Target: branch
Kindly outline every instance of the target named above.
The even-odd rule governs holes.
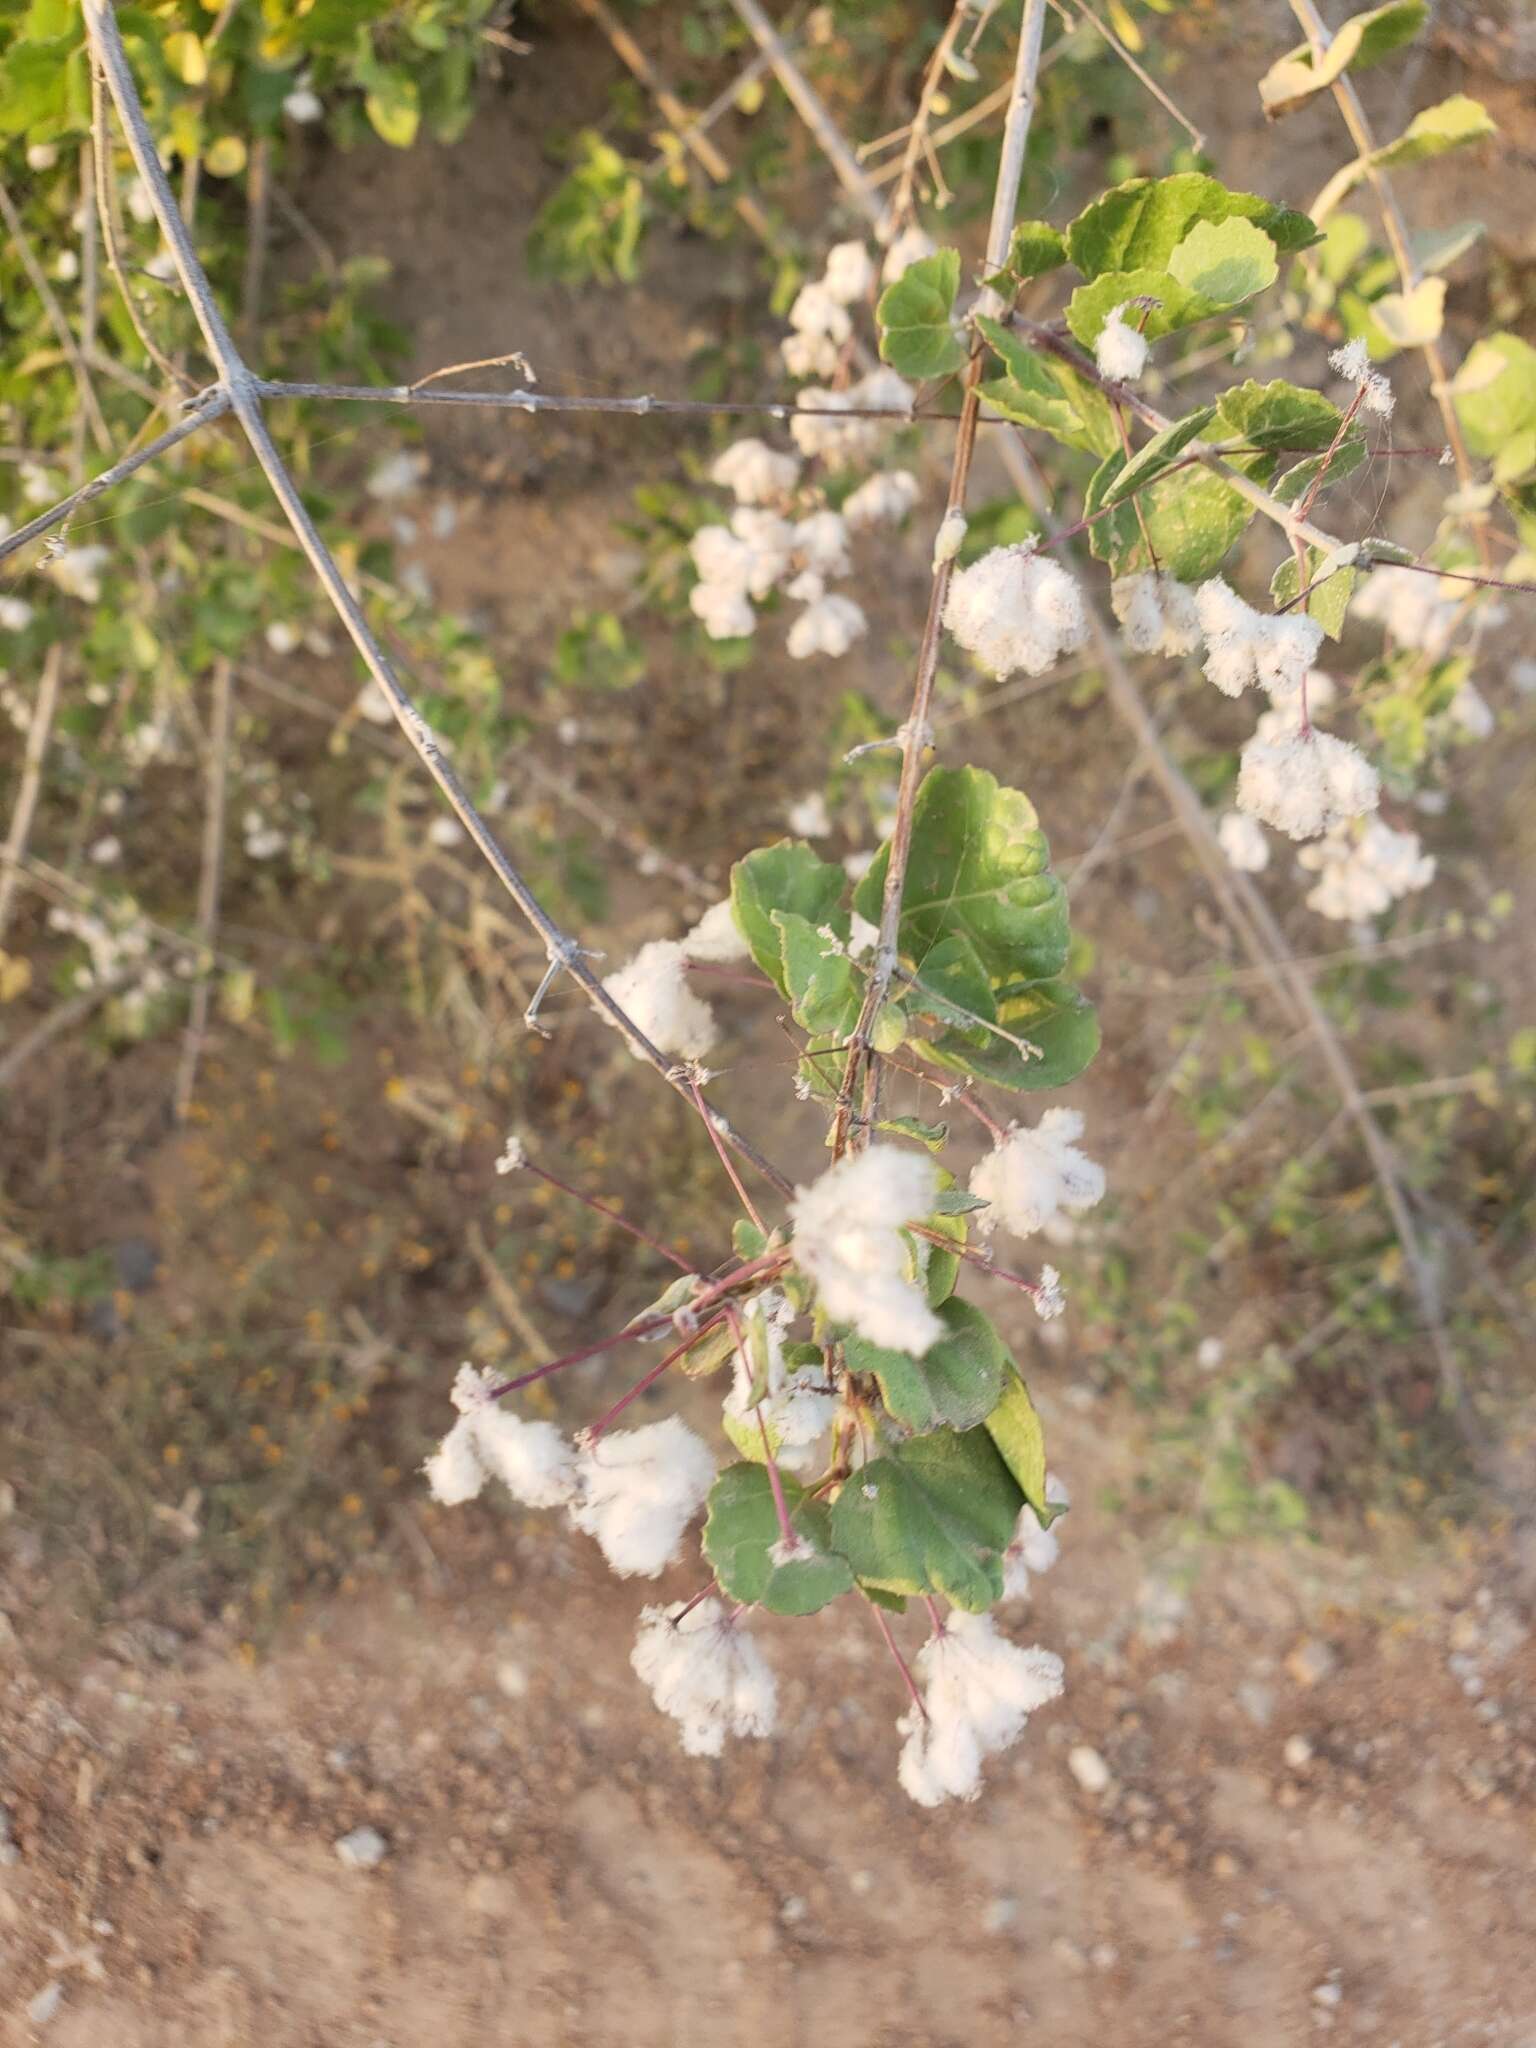
[[[834,1157],[840,1156],[847,1140],[854,1092],[863,1076],[863,1115],[866,1126],[872,1122],[880,1068],[868,1058],[872,1030],[888,993],[898,963],[900,914],[911,845],[913,814],[927,736],[942,630],[942,618],[953,569],[952,559],[935,564],[910,713],[901,733],[902,766],[883,897],[878,942],[838,1096],[832,1139]],[[1006,265],[1037,87],[1046,0],[1025,0],[1014,71],[1013,93],[1006,122],[987,242],[986,272],[993,275]],[[978,331],[966,369],[962,407],[945,514],[963,510],[974,449],[986,348]],[[978,303],[985,312],[1004,310],[989,286]]]
[[[885,213],[873,184],[757,0],[731,0],[734,9],[772,65],[780,85],[827,158],[847,194],[872,227],[879,227]]]
[[[381,689],[406,737],[469,836],[544,945],[548,959],[577,981],[591,1005],[685,1100],[692,1102],[688,1084],[589,970],[577,946],[548,915],[471,800],[436,739],[404,689],[311,516],[267,428],[261,407],[262,388],[246,365],[223,318],[165,176],[139,100],[111,0],[83,0],[92,53],[103,72],[137,170],[146,187],[181,282],[230,405],[298,543],[375,683]],[[719,1110],[708,1107],[710,1126],[782,1194],[791,1193],[791,1183],[736,1131]]]
[[[1414,290],[1423,280],[1423,273],[1413,253],[1410,237],[1388,172],[1373,161],[1376,143],[1357,90],[1346,70],[1332,84],[1333,95],[1377,199],[1383,225],[1405,292]],[[1429,374],[1431,389],[1443,422],[1462,492],[1471,490],[1476,479],[1450,392],[1445,363],[1436,338],[1419,345]],[[1321,57],[1333,40],[1311,0],[1289,0],[1292,8],[1314,52]],[[1479,507],[1472,515],[1483,569],[1490,568],[1487,512]]]
[[[208,744],[208,795],[205,815],[196,925],[199,948],[198,973],[173,1100],[175,1122],[185,1122],[193,1099],[197,1071],[206,1037],[210,1004],[211,949],[216,929],[222,872],[232,700],[232,665],[227,657],[220,657],[214,665],[212,718]]]
[[[62,646],[56,641],[50,646],[43,665],[39,686],[27,731],[23,770],[9,832],[0,855],[0,938],[4,937],[16,891],[18,867],[26,851],[42,779],[43,765],[50,739],[57,705],[62,664]]]
[[[252,379],[253,390],[262,398],[309,398],[341,402],[371,402],[405,406],[436,405],[508,410],[525,413],[593,413],[696,417],[764,416],[785,422],[804,415],[824,421],[827,415],[799,405],[796,401],[752,400],[726,401],[665,398],[649,394],[618,396],[543,393],[523,388],[505,392],[424,389],[424,382],[397,386],[336,385],[301,381]],[[851,407],[837,411],[837,418],[891,419],[906,424],[915,415],[896,407]],[[935,414],[915,416],[950,422],[954,415]]]
[[[0,562],[68,519],[78,507],[98,498],[142,468],[230,410],[232,399],[222,386],[212,386],[189,402],[186,417],[142,448],[124,458],[14,532],[0,539]]]

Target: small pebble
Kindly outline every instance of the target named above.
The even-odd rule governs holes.
[[[337,1856],[344,1866],[353,1870],[371,1870],[377,1868],[388,1854],[388,1845],[384,1837],[372,1826],[362,1826],[339,1838],[334,1845]]]
[[[1018,1913],[1018,1902],[1014,1897],[1000,1896],[990,1901],[985,1911],[983,1921],[984,1932],[995,1934],[1001,1932],[1014,1922]]]
[[[27,2016],[32,2025],[40,2027],[46,2025],[57,2013],[63,1997],[63,1986],[59,1980],[51,1980],[35,1995],[26,2008]]]
[[[1325,2008],[1337,2008],[1342,2002],[1344,1994],[1340,1983],[1332,1977],[1315,1986],[1311,1994],[1314,2005]]]
[[[1283,1754],[1286,1765],[1293,1770],[1302,1770],[1311,1762],[1314,1752],[1311,1744],[1306,1736],[1298,1733],[1289,1737],[1284,1746]]]
[[[1335,1654],[1327,1644],[1317,1639],[1307,1639],[1298,1645],[1285,1660],[1285,1667],[1290,1676],[1300,1685],[1310,1687],[1327,1678],[1335,1668],[1337,1661]]]

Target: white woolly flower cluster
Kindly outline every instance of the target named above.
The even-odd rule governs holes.
[[[718,1029],[711,1009],[689,986],[686,969],[690,955],[682,942],[658,940],[646,943],[628,964],[603,980],[603,987],[659,1051],[687,1059],[699,1058],[714,1044]]]
[[[847,308],[870,293],[875,281],[875,267],[863,242],[851,241],[835,245],[829,252],[822,278],[804,284],[789,311],[791,333],[781,345],[785,365],[791,376],[829,375],[837,368],[841,350],[851,337],[852,325]]]
[[[832,1165],[811,1187],[798,1189],[791,1208],[794,1260],[816,1284],[824,1309],[833,1320],[850,1325],[870,1343],[921,1357],[944,1331],[915,1275],[909,1242],[901,1233],[904,1225],[931,1212],[938,1193],[938,1169],[930,1157],[877,1143]]]
[[[424,1468],[432,1496],[446,1506],[477,1498],[488,1478],[500,1478],[516,1500],[530,1507],[544,1508],[570,1504],[576,1492],[576,1460],[569,1444],[553,1423],[526,1420],[489,1398],[496,1379],[467,1362],[461,1365],[450,1396],[460,1416]]]
[[[1436,871],[1435,857],[1423,851],[1417,833],[1395,830],[1378,818],[1371,818],[1359,831],[1335,830],[1323,839],[1303,848],[1298,858],[1303,868],[1316,872],[1319,878],[1306,897],[1307,905],[1327,918],[1348,923],[1364,922],[1386,911],[1394,901],[1428,886]]]
[[[825,1364],[788,1369],[784,1354],[784,1335],[794,1316],[793,1306],[780,1291],[772,1288],[759,1297],[749,1314],[762,1316],[765,1366],[761,1381],[754,1367],[750,1343],[735,1352],[732,1388],[724,1403],[724,1413],[738,1424],[750,1424],[755,1429],[760,1415],[779,1466],[799,1474],[814,1466],[817,1446],[831,1424],[838,1405],[838,1395],[828,1390]]]
[[[1328,363],[1339,376],[1359,390],[1364,409],[1382,418],[1390,418],[1396,404],[1388,378],[1372,369],[1368,345],[1362,337],[1356,339],[1330,353]]]
[[[1236,697],[1254,683],[1277,695],[1297,689],[1322,643],[1323,627],[1304,612],[1265,615],[1252,609],[1218,576],[1201,585],[1195,595],[1196,612],[1208,646],[1204,674],[1227,696]]]
[[[675,1415],[632,1430],[606,1433],[580,1452],[577,1470],[579,1492],[570,1509],[572,1522],[597,1541],[609,1565],[619,1576],[657,1577],[674,1558],[685,1528],[705,1502],[715,1477],[714,1459],[707,1445]]]
[[[101,598],[101,574],[109,559],[109,550],[105,545],[91,544],[78,547],[65,545],[44,559],[46,572],[60,592],[92,605]]]
[[[1385,565],[1374,568],[1350,603],[1352,617],[1381,625],[1397,647],[1421,652],[1435,660],[1449,652],[1462,600],[1435,577],[1396,565]]]
[[[1297,840],[1309,839],[1374,809],[1380,796],[1377,773],[1355,746],[1309,727],[1271,741],[1256,735],[1242,751],[1236,800],[1239,809]]]
[[[818,652],[840,657],[868,630],[864,611],[852,598],[826,591],[827,582],[850,573],[849,528],[844,516],[824,507],[794,522],[762,507],[741,506],[733,513],[729,527],[709,524],[695,534],[689,548],[699,579],[690,594],[690,606],[712,639],[737,638],[752,634],[757,620],[752,601],[763,601],[776,586],[805,607],[792,624],[785,644],[792,658],[802,659]]]
[[[1130,308],[1124,303],[1110,310],[1095,342],[1095,361],[1101,375],[1115,382],[1134,382],[1143,374],[1149,355],[1149,342],[1143,333],[1125,321],[1124,316]]]
[[[1033,1507],[1026,1503],[1020,1512],[1012,1538],[1003,1555],[1003,1599],[1022,1599],[1028,1595],[1031,1576],[1048,1572],[1060,1556],[1059,1516],[1053,1518],[1049,1526],[1044,1526]],[[1069,1491],[1057,1475],[1048,1472],[1045,1484],[1045,1497],[1048,1504],[1062,1508],[1070,1504]]]
[[[1021,1238],[1051,1226],[1064,1210],[1077,1215],[1097,1205],[1106,1191],[1105,1171],[1076,1146],[1085,1126],[1080,1112],[1062,1106],[1047,1110],[1034,1128],[1017,1124],[975,1168],[970,1179],[971,1192],[990,1205],[977,1219],[983,1231],[989,1233],[1000,1223]]]
[[[905,518],[915,504],[919,494],[918,479],[907,469],[877,472],[868,478],[851,493],[842,506],[842,515],[851,529],[858,530],[882,524],[893,524]]]
[[[744,437],[725,449],[712,465],[709,474],[713,482],[732,491],[739,505],[757,505],[782,501],[793,491],[799,479],[801,463],[793,453],[773,449],[758,437]]]
[[[1160,653],[1174,658],[1193,653],[1200,643],[1201,629],[1195,591],[1164,573],[1142,572],[1114,579],[1111,586],[1111,606],[1122,627],[1126,646],[1134,653]]]
[[[719,1601],[710,1597],[691,1609],[648,1607],[642,1610],[639,1632],[631,1659],[633,1669],[650,1691],[658,1708],[680,1722],[682,1747],[688,1755],[720,1756],[727,1736],[764,1738],[773,1732],[777,1716],[777,1689],[774,1674],[738,1617],[727,1617]]]
[[[686,1528],[706,1500],[716,1473],[710,1448],[675,1415],[629,1431],[612,1431],[574,1447],[551,1422],[527,1420],[493,1400],[494,1376],[465,1363],[456,1377],[451,1396],[460,1417],[423,1467],[434,1499],[448,1506],[476,1499],[489,1478],[500,1479],[519,1503],[536,1508],[566,1507],[575,1526],[596,1539],[610,1567],[621,1576],[657,1576],[674,1559]]]
[[[905,1740],[899,1763],[899,1781],[912,1799],[923,1806],[934,1807],[949,1799],[972,1800],[979,1795],[983,1760],[1010,1747],[1023,1732],[1031,1713],[1062,1694],[1064,1669],[1060,1657],[1038,1647],[1023,1649],[998,1634],[990,1614],[972,1615],[957,1609],[948,1616],[941,1633],[930,1639],[917,1656],[917,1668],[924,1681],[923,1712],[915,1706],[896,1723]]]
[[[882,365],[843,390],[810,385],[799,392],[795,414],[791,421],[791,436],[805,457],[820,459],[829,470],[846,468],[871,459],[881,448],[893,422],[884,418],[850,417],[859,413],[911,414],[914,396],[912,387],[895,371]]]
[[[703,963],[726,964],[750,958],[750,949],[736,921],[730,899],[724,898],[710,907],[680,943],[687,959]]]
[[[1270,845],[1258,820],[1237,811],[1228,811],[1222,815],[1217,826],[1217,840],[1231,868],[1254,874],[1262,871],[1268,866],[1271,855]]]
[[[1080,590],[1070,575],[1055,562],[1038,554],[1031,543],[994,549],[952,576],[943,621],[960,645],[972,653],[987,672],[1001,679],[1019,669],[1032,676],[1042,673],[1064,655],[1080,650],[1088,638],[1088,622]]]

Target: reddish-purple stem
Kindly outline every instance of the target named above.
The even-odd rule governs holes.
[[[588,1444],[595,1443],[621,1413],[664,1374],[666,1370],[696,1344],[701,1337],[724,1320],[723,1316],[716,1316],[705,1323],[683,1342],[670,1351],[623,1395],[594,1423],[585,1430],[584,1435]]]
[[[868,1604],[888,1648],[898,1667],[914,1707],[924,1720],[928,1719],[927,1709],[908,1664],[897,1643],[885,1613],[879,1604],[871,1600]]]
[[[690,1069],[688,1076],[689,1086],[700,1115],[714,1147],[738,1197],[755,1226],[767,1237],[768,1233],[760,1215],[747,1192],[724,1145],[719,1136],[704,1100],[697,1080]]]
[[[994,1278],[1017,1287],[1037,1299],[1042,1291],[1040,1284],[995,1264],[991,1257],[976,1250],[970,1246],[950,1239],[938,1232],[918,1224],[910,1224],[906,1227],[914,1234],[951,1253]]]
[[[580,1190],[531,1160],[524,1159],[523,1169],[615,1223],[625,1231],[657,1252],[685,1273],[696,1274],[698,1269],[642,1227],[632,1222],[614,1207]]]

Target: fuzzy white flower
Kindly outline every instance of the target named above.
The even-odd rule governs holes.
[[[360,687],[352,706],[361,718],[378,727],[395,723],[395,713],[388,698],[375,679],[370,678]]]
[[[577,1476],[579,1491],[570,1511],[575,1526],[596,1539],[612,1569],[621,1576],[657,1577],[674,1558],[686,1527],[706,1499],[716,1474],[709,1447],[675,1415],[661,1420],[629,1431],[608,1432],[580,1453]]]
[[[969,1802],[979,1794],[982,1761],[1005,1750],[1022,1735],[1030,1714],[1062,1694],[1064,1669],[1060,1657],[1038,1647],[1024,1649],[998,1634],[990,1614],[972,1615],[956,1608],[947,1618],[942,1632],[924,1645],[915,1662],[924,1683],[924,1713],[914,1707],[896,1723],[905,1738],[898,1773],[901,1785],[918,1804],[932,1807],[952,1798]]]
[[[1043,673],[1063,655],[1081,649],[1089,633],[1081,592],[1067,571],[1025,545],[994,549],[952,577],[943,620],[959,644],[974,654],[984,670],[1001,679],[1019,668],[1032,675]]]
[[[100,865],[115,865],[121,860],[122,848],[120,839],[114,835],[106,835],[95,841],[88,850],[88,858],[94,863]]]
[[[822,281],[811,281],[803,285],[789,310],[788,318],[792,328],[803,333],[826,336],[838,344],[848,341],[851,334],[851,320],[845,306]]]
[[[903,1225],[930,1212],[938,1194],[938,1169],[930,1157],[877,1143],[834,1164],[809,1187],[798,1189],[791,1209],[794,1260],[814,1282],[828,1316],[851,1325],[870,1343],[920,1356],[943,1334],[943,1326],[928,1304],[923,1288],[910,1273],[909,1244],[900,1234]]]
[[[1236,800],[1238,809],[1297,839],[1308,839],[1376,808],[1380,786],[1375,771],[1355,746],[1313,729],[1273,741],[1254,737],[1242,751]]]
[[[791,833],[797,837],[809,839],[827,837],[833,828],[824,793],[814,791],[787,806],[785,817]]]
[[[1351,602],[1352,617],[1381,625],[1399,647],[1420,651],[1435,659],[1449,652],[1461,606],[1453,585],[1449,590],[1435,577],[1396,565],[1384,565],[1373,570]]]
[[[314,123],[323,117],[323,105],[317,95],[306,84],[302,84],[285,96],[282,103],[284,113],[291,120],[301,125]]]
[[[495,1163],[495,1170],[498,1176],[505,1176],[523,1168],[527,1162],[526,1146],[516,1131],[508,1133],[501,1153]]]
[[[794,1307],[779,1290],[769,1289],[754,1304],[749,1316],[762,1316],[764,1375],[758,1383],[750,1342],[734,1354],[732,1388],[724,1403],[724,1413],[737,1423],[755,1426],[760,1413],[779,1464],[795,1473],[809,1468],[839,1406],[839,1395],[828,1390],[825,1364],[787,1368],[784,1355],[784,1335],[794,1317]]]
[[[1143,333],[1126,323],[1123,317],[1129,308],[1122,304],[1110,310],[1095,342],[1095,360],[1100,374],[1111,381],[1134,382],[1143,374],[1149,356],[1149,344]]]
[[[73,248],[66,248],[59,253],[54,264],[54,276],[59,282],[70,283],[78,279],[80,268],[78,253]]]
[[[878,471],[854,490],[843,504],[842,513],[848,527],[858,529],[899,521],[911,510],[919,494],[918,479],[908,470]]]
[[[687,982],[685,946],[675,941],[658,940],[647,943],[624,967],[604,979],[603,988],[660,1051],[689,1059],[701,1057],[715,1042],[717,1028],[713,1013]]]
[[[78,547],[64,546],[46,562],[47,573],[56,586],[66,594],[87,603],[99,602],[101,594],[101,572],[110,558],[107,546],[94,544]]]
[[[728,1618],[718,1599],[710,1598],[685,1611],[681,1605],[643,1608],[631,1664],[650,1691],[657,1707],[680,1723],[682,1747],[688,1755],[720,1756],[727,1735],[764,1738],[773,1732],[777,1715],[777,1692],[773,1673],[739,1618]]]
[[[1097,1205],[1105,1193],[1105,1171],[1083,1153],[1075,1143],[1084,1130],[1082,1113],[1061,1106],[1047,1110],[1034,1128],[1016,1124],[972,1172],[970,1190],[991,1206],[977,1218],[984,1232],[989,1233],[1000,1223],[1020,1238],[1045,1228],[1062,1210],[1078,1214]]]
[[[58,160],[58,150],[56,145],[49,143],[36,143],[28,146],[24,157],[29,169],[38,172],[43,172],[54,168]]]
[[[302,643],[302,635],[296,627],[285,621],[276,621],[266,627],[264,636],[268,649],[280,656],[286,656],[296,651]]]
[[[445,849],[459,845],[465,836],[463,827],[455,816],[441,815],[433,819],[428,827],[427,838],[432,845]]]
[[[880,447],[891,423],[878,418],[847,418],[851,409],[910,414],[914,394],[911,387],[896,373],[883,365],[843,392],[810,385],[799,393],[790,433],[797,446],[807,456],[819,457],[831,468],[842,468],[870,458]]]
[[[875,266],[866,246],[862,241],[850,240],[835,245],[828,251],[822,283],[825,290],[840,304],[849,305],[868,296],[875,280]]]
[[[735,919],[730,898],[724,898],[711,907],[681,942],[683,953],[692,961],[725,964],[750,958],[750,948]]]
[[[804,659],[816,654],[841,658],[867,630],[867,617],[856,601],[831,593],[811,605],[793,622],[786,640],[786,650],[792,659]]]
[[[931,237],[917,225],[911,224],[894,238],[887,249],[882,266],[882,281],[887,284],[897,281],[912,264],[935,254],[938,248]]]
[[[1323,627],[1304,612],[1265,615],[1252,609],[1218,576],[1201,585],[1195,594],[1197,615],[1207,643],[1206,676],[1226,695],[1236,697],[1252,683],[1281,696],[1297,688],[1322,643]]]
[[[1395,399],[1389,382],[1385,376],[1372,369],[1368,346],[1364,339],[1359,337],[1331,352],[1328,359],[1330,365],[1340,377],[1360,390],[1364,409],[1384,418],[1390,417],[1394,409]]]
[[[1060,1552],[1059,1517],[1053,1518],[1049,1526],[1043,1526],[1034,1509],[1027,1502],[1020,1511],[1011,1541],[1003,1554],[1004,1578],[1003,1599],[1027,1597],[1031,1576],[1049,1571],[1058,1560]],[[1070,1502],[1070,1495],[1064,1483],[1053,1473],[1047,1473],[1044,1496],[1049,1504],[1065,1508]]]
[[[792,544],[795,555],[807,567],[826,577],[838,577],[846,574],[850,566],[847,525],[840,513],[823,509],[797,522],[792,529]]]
[[[1111,603],[1129,649],[1136,653],[1159,653],[1172,657],[1190,654],[1198,647],[1202,635],[1194,590],[1165,574],[1143,572],[1115,579],[1111,586]]]
[[[710,638],[719,640],[749,637],[755,629],[756,615],[743,589],[720,582],[700,582],[689,593],[689,607],[700,620]]]
[[[788,375],[797,378],[833,375],[838,367],[839,349],[829,336],[819,333],[792,331],[780,344],[781,356]]]
[[[756,600],[763,599],[789,568],[797,548],[801,546],[800,528],[770,510],[742,505],[731,515],[730,532],[746,551],[740,562],[747,592]]]
[[[35,614],[32,605],[25,600],[14,596],[0,597],[0,629],[12,632],[21,632],[29,626]]]
[[[1394,901],[1428,886],[1436,872],[1435,856],[1424,853],[1417,833],[1396,831],[1379,818],[1371,818],[1360,829],[1338,828],[1324,838],[1302,848],[1298,861],[1320,877],[1306,898],[1308,906],[1327,918],[1351,924],[1365,921],[1386,911]]]
[[[249,858],[261,861],[273,859],[283,852],[287,844],[287,837],[277,826],[270,825],[259,810],[252,808],[243,813],[242,828],[245,851]]]
[[[715,461],[709,473],[713,482],[732,491],[739,504],[754,505],[781,499],[794,489],[800,473],[800,461],[794,454],[774,450],[759,438],[747,437],[733,443]]]
[[[433,1497],[445,1505],[456,1505],[477,1496],[488,1478],[500,1479],[521,1504],[540,1508],[564,1505],[572,1499],[576,1482],[576,1461],[570,1444],[552,1423],[525,1420],[489,1398],[496,1378],[465,1362],[455,1378],[451,1397],[460,1417],[424,1468]]]
[[[1242,872],[1254,873],[1263,871],[1269,864],[1271,848],[1262,828],[1256,819],[1233,809],[1224,813],[1218,822],[1216,835],[1222,851],[1231,867]]]

